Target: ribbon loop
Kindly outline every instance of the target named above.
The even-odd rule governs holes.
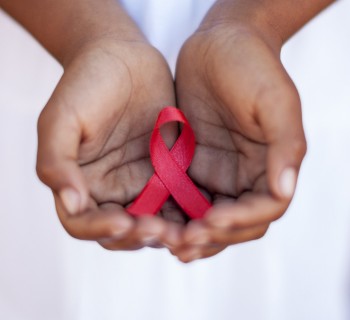
[[[201,218],[211,205],[194,184],[186,173],[191,163],[194,154],[195,146],[195,139],[193,131],[190,125],[182,112],[178,109],[174,107],[166,107],[160,113],[157,120],[151,137],[150,148],[151,161],[154,168],[155,172],[139,195],[127,210],[131,214],[136,216],[146,214],[156,214],[161,208],[170,195],[171,195],[188,216],[194,219]],[[171,150],[168,149],[160,133],[160,129],[164,124],[175,121],[183,123],[183,128],[181,133]]]

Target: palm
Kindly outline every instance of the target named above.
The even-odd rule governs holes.
[[[161,234],[167,228],[162,220],[136,219],[129,238],[123,238],[122,242],[113,240],[113,236],[118,230],[121,218],[131,221],[124,209],[128,204],[132,202],[145,185],[153,172],[149,156],[149,140],[158,112],[166,105],[174,105],[174,94],[173,81],[165,61],[155,49],[143,42],[115,42],[101,43],[84,52],[70,64],[43,113],[39,122],[39,137],[45,137],[45,132],[54,132],[55,146],[59,146],[59,139],[62,145],[66,144],[66,139],[74,139],[73,145],[78,148],[77,161],[82,171],[89,196],[87,212],[96,214],[81,215],[81,219],[69,219],[60,204],[60,200],[56,197],[59,215],[63,224],[69,233],[79,238],[100,240],[105,247],[112,249],[129,249],[142,247],[141,234],[150,237],[152,224],[158,229],[152,233]],[[177,138],[177,127],[167,127],[163,134],[165,141],[170,144]],[[176,220],[182,215],[168,202],[162,213]],[[42,158],[53,152],[46,152],[38,146]],[[43,180],[47,177],[44,169]],[[56,138],[61,135],[66,138]],[[53,181],[59,177],[55,176]]]
[[[224,119],[229,119],[230,114],[219,110],[215,110],[215,106],[209,109],[207,104],[202,105],[197,107],[202,108],[203,115],[192,115],[184,108],[185,112],[189,115],[192,124],[196,133],[197,145],[196,153],[189,173],[196,183],[208,191],[214,204],[218,201],[222,201],[227,198],[236,199],[244,192],[257,190],[259,186],[264,180],[266,171],[265,166],[266,146],[256,141],[251,140],[247,137],[234,125],[228,123]],[[189,101],[189,104],[194,104],[194,101]]]
[[[197,146],[195,155],[189,171],[191,177],[212,200],[214,207],[202,222],[193,222],[186,234],[185,246],[176,252],[182,260],[189,261],[195,258],[213,255],[224,249],[228,245],[254,239],[262,236],[266,231],[270,222],[280,217],[288,205],[291,195],[281,198],[276,186],[278,171],[290,161],[297,168],[303,156],[304,148],[298,95],[293,84],[284,69],[275,51],[253,30],[242,30],[241,26],[226,25],[221,22],[216,26],[203,28],[198,31],[186,42],[179,55],[176,78],[176,88],[178,104],[188,118],[196,134]],[[281,127],[282,120],[285,124],[287,113],[295,125],[294,128]],[[287,152],[284,138],[292,147]],[[290,153],[290,159],[284,157]],[[286,136],[279,136],[280,132]]]
[[[166,104],[173,104],[173,90],[171,78],[168,70],[160,55],[147,44],[131,44],[123,45],[118,48],[119,55],[115,55],[109,52],[105,52],[97,58],[105,61],[99,64],[99,68],[94,70],[93,64],[85,63],[85,65],[92,65],[92,70],[85,70],[81,83],[75,78],[74,86],[84,85],[85,77],[89,76],[88,88],[85,88],[84,101],[74,104],[79,108],[74,110],[83,127],[83,134],[79,154],[79,162],[88,181],[92,198],[97,205],[112,203],[125,206],[132,201],[141,190],[153,172],[150,163],[148,145],[151,132],[159,110]],[[168,141],[175,138],[176,131],[169,131],[167,137]],[[126,49],[130,52],[141,52],[144,54],[132,55],[122,55]],[[87,56],[87,59],[96,58]],[[83,91],[77,88],[77,92]]]
[[[197,183],[209,192],[214,202],[226,199],[236,199],[243,193],[250,191],[261,191],[262,188],[266,188],[266,163],[267,143],[258,122],[254,118],[254,108],[257,104],[256,97],[263,88],[265,79],[257,78],[252,57],[243,60],[241,51],[249,48],[234,48],[234,39],[229,39],[225,36],[208,38],[205,33],[198,32],[187,42],[179,59],[177,74],[177,90],[180,107],[187,115],[196,135],[197,145],[196,153],[189,173]],[[196,61],[194,66],[188,69],[188,61]],[[250,85],[245,86],[243,81],[247,81]]]

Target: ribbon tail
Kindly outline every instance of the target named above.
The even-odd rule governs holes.
[[[158,213],[170,194],[162,182],[155,173],[148,182],[142,191],[131,205],[127,208],[127,212],[135,216],[138,216],[147,214],[154,215]]]

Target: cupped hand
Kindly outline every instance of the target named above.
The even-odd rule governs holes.
[[[176,88],[178,105],[188,118],[196,134],[197,146],[195,156],[188,173],[194,181],[211,199],[213,206],[203,220],[192,221],[187,227],[182,246],[172,251],[183,261],[191,261],[195,259],[211,256],[221,251],[229,245],[259,238],[265,234],[270,223],[283,215],[292,199],[300,166],[305,153],[306,147],[302,123],[300,100],[296,89],[280,61],[278,48],[261,36],[261,31],[239,23],[218,21],[203,25],[184,45],[179,56],[176,77]]]
[[[126,41],[115,39],[103,39],[91,41],[77,52],[66,67],[62,78],[39,118],[38,127],[39,140],[37,170],[42,181],[52,189],[59,217],[65,229],[73,236],[80,239],[96,240],[107,249],[137,249],[147,245],[175,245],[178,240],[178,225],[158,217],[133,218],[124,210],[140,192],[153,172],[149,156],[149,138],[159,111],[166,105],[175,105],[173,80],[167,65],[162,56],[141,37]],[[177,127],[166,127],[163,132],[164,139],[170,144],[177,138]],[[163,214],[174,219],[181,216],[170,202],[163,207]]]

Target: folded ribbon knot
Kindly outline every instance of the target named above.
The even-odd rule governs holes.
[[[151,161],[154,168],[155,172],[139,195],[127,210],[131,214],[136,216],[146,214],[156,214],[161,208],[170,195],[171,195],[188,216],[194,219],[201,218],[204,214],[211,206],[210,202],[204,197],[186,173],[191,163],[194,154],[195,146],[195,139],[193,131],[189,123],[182,112],[178,109],[174,107],[166,107],[160,113],[157,120],[151,137],[150,146],[150,151]],[[161,135],[160,128],[164,124],[175,121],[183,123],[183,128],[180,135],[170,151],[167,147]]]

